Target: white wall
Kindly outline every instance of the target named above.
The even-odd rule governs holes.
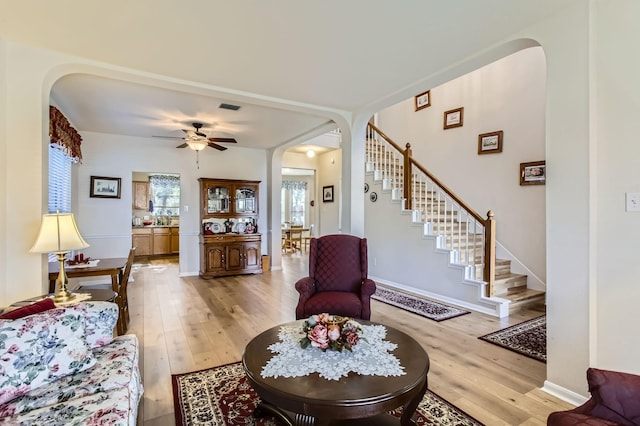
[[[637,306],[640,299],[640,288],[638,260],[640,256],[640,212],[625,212],[625,192],[640,192],[640,119],[640,57],[636,54],[640,31],[637,23],[640,16],[640,2],[632,0],[613,2],[597,1],[594,10],[596,18],[592,34],[595,40],[593,65],[595,89],[592,101],[592,113],[596,119],[592,126],[595,142],[590,154],[591,181],[595,186],[593,220],[598,228],[593,238],[594,251],[594,278],[596,286],[591,303],[595,308],[591,335],[595,342],[592,351],[594,363],[602,368],[617,369],[640,373],[640,343],[636,329],[640,321],[640,311]]]
[[[316,201],[319,209],[318,225],[315,231],[316,235],[325,235],[341,232],[340,215],[342,204],[346,201],[342,199],[341,189],[342,175],[342,150],[336,150],[318,156],[318,197]],[[324,202],[322,190],[324,186],[334,186],[333,198],[334,202]]]
[[[545,186],[519,186],[519,163],[545,160],[545,116],[546,64],[542,48],[536,47],[523,50],[437,87],[430,88],[431,106],[415,112],[414,97],[378,112],[378,127],[402,147],[410,142],[414,158],[457,194],[484,218],[491,209],[497,222],[497,240],[544,282],[546,277],[545,222]],[[502,153],[478,155],[478,134],[499,131],[504,132]],[[445,111],[464,106],[463,127],[443,130],[443,115]]]
[[[0,36],[0,171],[0,210],[0,225],[6,223],[7,219],[7,210],[8,202],[6,188],[7,185],[8,159],[6,148],[7,144],[6,124],[7,120],[7,110],[8,106],[6,93],[7,83],[6,65],[7,51],[7,45],[4,39]],[[0,257],[0,281],[5,282],[9,282],[6,265],[7,259],[7,253],[9,242],[7,235],[5,226],[0,226]],[[0,286],[0,301],[7,300],[6,286]]]
[[[83,251],[92,257],[123,257],[131,246],[132,172],[145,171],[176,173],[180,175],[181,197],[180,230],[180,274],[185,275],[196,275],[199,270],[199,244],[200,222],[199,214],[200,194],[198,178],[214,178],[260,180],[259,212],[266,213],[266,151],[235,146],[223,152],[207,148],[199,153],[199,170],[196,164],[196,153],[189,149],[175,149],[176,142],[147,138],[139,138],[99,133],[81,132],[83,139],[83,163],[77,167],[77,179],[74,190],[79,196],[75,211],[80,231],[91,247]],[[122,193],[120,199],[89,198],[89,184],[91,175],[98,176],[118,177],[122,179]],[[266,229],[266,215],[261,213],[257,229]],[[263,241],[263,253],[267,252],[266,241]]]

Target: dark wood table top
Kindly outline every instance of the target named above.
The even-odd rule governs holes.
[[[87,289],[79,288],[81,289],[74,290],[73,293],[82,293],[91,295],[91,301],[107,301],[114,302],[116,298],[117,294],[113,291],[108,289]],[[15,302],[10,305],[13,307],[18,307],[28,305],[43,299],[49,295],[41,295],[35,297]]]
[[[122,258],[101,258],[96,266],[86,267],[72,267],[65,265],[65,270],[67,277],[87,276],[98,275],[109,275],[109,272],[116,271],[125,267],[127,260],[126,256]],[[59,272],[59,262],[56,261],[48,263],[48,271],[51,279],[51,275],[55,275],[54,280]]]
[[[417,341],[405,333],[391,327],[385,326],[387,330],[386,340],[399,346],[391,353],[396,356],[405,370],[405,375],[387,377],[349,373],[348,377],[343,377],[338,380],[329,380],[322,378],[316,373],[306,376],[290,378],[263,378],[260,373],[266,364],[275,354],[266,348],[270,345],[279,341],[278,332],[282,324],[257,335],[245,348],[243,356],[243,366],[249,380],[260,397],[269,404],[288,411],[319,419],[354,419],[371,417],[414,402],[416,406],[426,391],[429,366],[429,359],[427,354]],[[284,325],[291,326],[302,325],[301,320]],[[375,323],[358,320],[362,325],[370,325]],[[412,415],[416,407],[410,407]],[[403,424],[408,424],[407,419],[403,419]]]

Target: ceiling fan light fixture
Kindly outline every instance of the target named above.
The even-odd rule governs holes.
[[[203,150],[208,146],[208,142],[205,140],[188,140],[190,141],[186,141],[186,142],[189,147],[190,148],[195,151],[199,151]]]

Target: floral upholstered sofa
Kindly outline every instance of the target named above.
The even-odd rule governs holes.
[[[16,319],[0,319],[0,424],[15,425],[135,425],[139,402],[143,391],[138,364],[138,341],[135,335],[124,335],[113,338],[113,331],[118,315],[117,305],[109,302],[83,302],[71,307],[57,308],[45,300],[54,308]]]

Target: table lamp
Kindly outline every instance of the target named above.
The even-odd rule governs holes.
[[[57,255],[57,259],[60,265],[56,285],[59,290],[54,296],[54,302],[66,302],[73,299],[76,296],[67,290],[67,279],[64,267],[67,253],[73,250],[85,248],[89,246],[79,233],[74,217],[72,213],[57,213],[53,214],[43,214],[41,226],[37,239],[29,252],[42,253],[53,253]]]

